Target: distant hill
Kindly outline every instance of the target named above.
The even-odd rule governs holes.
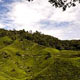
[[[8,36],[11,40],[12,38],[12,42],[13,41],[17,39],[22,40],[24,39],[29,40],[38,44],[41,45],[48,47],[55,48],[61,50],[80,50],[80,40],[59,40],[59,39],[52,36],[43,34],[37,31],[33,33],[31,32],[33,31],[28,32],[30,31],[25,31],[24,29],[19,31],[14,30],[10,30],[0,29],[0,37]]]
[[[10,31],[2,29],[0,29],[0,80],[80,80],[80,59],[79,42],[80,42],[79,40],[63,41],[60,40],[54,37],[47,35],[42,34],[39,32],[32,33],[30,32],[26,32],[23,30],[18,31],[14,30],[15,31]],[[63,50],[65,49],[69,48],[68,49],[70,50]]]

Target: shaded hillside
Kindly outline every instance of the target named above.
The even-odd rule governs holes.
[[[43,34],[37,31],[33,33],[30,31],[30,32],[23,30],[18,31],[14,30],[10,31],[12,30],[7,31],[9,30],[0,29],[0,37],[8,36],[10,38],[14,41],[14,40],[18,39],[22,41],[24,39],[29,40],[33,42],[40,44],[38,45],[43,45],[43,46],[55,48],[61,50],[80,50],[80,40],[59,40],[59,39],[52,36],[46,35]]]

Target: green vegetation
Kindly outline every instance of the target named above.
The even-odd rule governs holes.
[[[25,30],[15,31],[17,30],[10,31],[12,30],[7,31],[9,30],[0,29],[0,37],[2,40],[1,39],[1,44],[3,44],[3,41],[5,45],[5,42],[7,46],[8,45],[12,43],[13,42],[18,39],[18,40],[23,41],[23,39],[25,39],[36,43],[40,45],[42,45],[48,47],[55,48],[61,50],[80,50],[80,40],[59,40],[59,39],[52,36],[46,35],[43,34],[37,31],[33,33],[31,32],[33,31],[27,32],[29,31],[26,32]],[[3,38],[4,36],[5,38],[6,39]],[[7,42],[4,41],[6,41],[7,39]]]
[[[0,80],[80,80],[80,47],[79,48],[80,40],[62,41],[54,37],[42,34],[39,32],[32,33],[28,32],[23,31],[25,30],[17,31],[15,30],[11,31],[10,29],[10,31],[2,29],[0,29]],[[67,49],[69,50],[64,50]]]

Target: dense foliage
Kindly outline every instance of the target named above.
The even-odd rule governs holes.
[[[67,7],[70,8],[71,6],[74,7],[76,6],[76,2],[79,2],[80,4],[80,0],[49,0],[49,1],[52,5],[56,7],[63,8],[63,11],[65,11]]]
[[[13,41],[17,39],[23,40],[24,39],[30,40],[39,44],[40,45],[41,45],[54,48],[61,50],[80,50],[80,40],[59,40],[59,39],[52,36],[46,35],[43,34],[37,31],[33,33],[31,32],[33,31],[27,31],[27,32],[24,30],[17,31],[15,30],[8,30],[0,29],[0,37],[2,37],[6,36],[10,37]],[[9,44],[11,43],[6,43]]]

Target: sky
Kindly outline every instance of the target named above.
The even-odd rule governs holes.
[[[24,30],[28,31],[32,30],[33,32],[38,31],[42,33],[50,35],[58,38],[62,40],[69,40],[76,39],[80,39],[80,14],[79,16],[80,12],[80,5],[79,3],[76,7],[72,8],[74,7],[69,8],[65,11],[63,12],[61,8],[56,8],[51,5],[48,1],[49,0],[35,0],[31,2],[29,2],[26,0],[0,0],[0,28],[8,29],[10,30],[14,29],[19,30],[26,29]]]

